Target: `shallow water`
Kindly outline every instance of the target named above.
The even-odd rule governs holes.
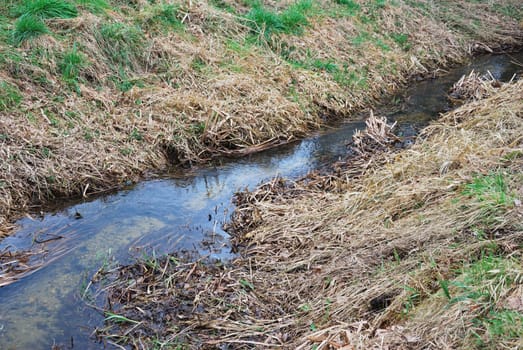
[[[64,238],[45,243],[49,249],[67,252],[42,269],[16,283],[0,289],[0,349],[49,349],[54,344],[62,344],[65,348],[100,349],[104,346],[90,337],[90,333],[103,322],[103,316],[86,305],[81,297],[89,279],[100,266],[116,262],[125,263],[142,254],[161,254],[176,250],[203,254],[218,259],[226,259],[231,257],[226,234],[220,227],[232,209],[230,202],[234,192],[247,187],[252,188],[262,181],[278,175],[295,178],[343,156],[354,129],[363,129],[365,123],[358,121],[340,124],[333,129],[320,132],[305,140],[237,160],[224,160],[222,164],[189,172],[172,174],[165,178],[143,182],[115,194],[83,202],[69,203],[66,208],[45,214],[40,217],[23,219],[18,222],[20,228],[16,234],[0,242],[0,248],[26,249],[36,244],[33,239],[44,240],[60,235]],[[401,110],[390,115],[390,119],[397,120],[402,134],[411,135],[419,128],[448,108],[446,93],[453,82],[472,69],[491,72],[495,77],[507,81],[521,67],[510,62],[514,59],[509,56],[485,56],[475,60],[473,64],[451,70],[445,77],[416,83],[406,91],[406,98],[400,102]],[[523,53],[513,57],[523,63]]]

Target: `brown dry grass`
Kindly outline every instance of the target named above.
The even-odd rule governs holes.
[[[375,156],[374,162],[355,177],[350,168],[329,179],[339,184],[326,190],[295,183],[291,194],[281,180],[275,180],[247,198],[249,212],[240,218],[252,220],[236,222],[236,241],[242,243],[241,256],[229,266],[175,263],[164,259],[154,268],[144,267],[144,262],[123,269],[107,290],[118,306],[113,311],[138,321],[130,325],[111,323],[101,334],[145,349],[156,336],[174,345],[178,340],[190,347],[270,348],[306,349],[315,346],[320,349],[469,349],[478,346],[478,336],[488,349],[500,346],[517,347],[521,338],[491,335],[483,322],[493,312],[506,310],[521,311],[521,244],[523,237],[522,219],[523,113],[523,80],[499,88],[492,96],[466,104],[427,127],[412,148],[394,153],[382,153]],[[442,281],[450,281],[449,294],[458,296],[474,265],[483,263],[485,256],[502,260],[502,270],[491,268],[471,286],[488,295],[449,302],[442,289]],[[481,200],[463,191],[478,177],[500,174],[505,178],[509,200],[501,204],[488,198]],[[149,309],[151,292],[156,306],[173,301],[182,302],[186,307],[175,306],[162,327],[154,328],[163,307]]]
[[[154,10],[144,1],[101,16],[82,11],[77,19],[52,19],[45,21],[54,34],[40,37],[17,48],[0,41],[1,50],[11,54],[3,56],[0,79],[17,87],[24,99],[19,107],[0,112],[1,148],[0,224],[2,235],[7,234],[15,217],[32,205],[67,196],[87,195],[116,187],[124,181],[142,179],[149,170],[158,171],[173,163],[205,162],[217,155],[242,155],[302,137],[328,119],[346,117],[402,85],[412,75],[429,73],[435,68],[461,61],[474,50],[496,50],[501,45],[520,45],[522,34],[517,22],[494,12],[485,4],[461,2],[438,3],[420,0],[420,7],[412,7],[400,0],[375,12],[370,1],[359,1],[364,17],[339,16],[339,6],[329,2],[318,2],[315,14],[301,36],[283,34],[274,36],[268,44],[249,44],[250,28],[241,17],[249,8],[235,1],[226,2],[239,10],[237,16],[221,10],[204,1],[181,2],[178,16],[185,26],[185,30],[163,31],[154,26]],[[144,26],[143,42],[129,56],[129,61],[119,66],[109,57],[115,44],[98,33],[107,23],[119,23],[132,27],[137,22]],[[74,44],[85,57],[86,65],[79,71],[79,95],[62,80],[59,67],[63,56]],[[309,67],[311,60],[332,61],[340,70],[345,65],[349,71],[336,75],[325,70]],[[406,33],[410,48],[401,47],[390,38],[390,33]],[[126,82],[142,82],[126,92],[119,91],[118,85]],[[273,8],[284,8],[284,3],[275,3]],[[287,55],[285,48],[295,48]]]

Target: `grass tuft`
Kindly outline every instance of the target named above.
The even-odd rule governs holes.
[[[41,19],[30,14],[27,14],[20,17],[15,23],[14,31],[12,33],[12,41],[15,46],[20,46],[24,42],[30,39],[36,38],[41,35],[50,33],[49,29]]]
[[[18,88],[4,81],[0,81],[0,111],[5,111],[19,106],[22,100],[22,96]]]
[[[23,16],[29,14],[43,19],[56,18],[73,18],[78,16],[78,12],[76,7],[74,4],[61,0],[35,0],[31,1],[25,2],[23,4],[15,8],[13,12],[15,16]]]
[[[310,0],[301,0],[290,6],[285,10],[279,13],[273,12],[269,10],[260,3],[255,3],[249,13],[247,13],[246,18],[253,32],[264,35],[267,40],[274,34],[282,33],[289,34],[299,35],[303,33],[304,27],[308,26],[309,22],[308,18],[313,8],[313,2]]]
[[[116,22],[103,24],[100,28],[97,36],[97,40],[103,51],[110,61],[110,62],[118,67],[136,67],[143,53],[144,43],[144,35],[141,29],[136,26],[132,26],[122,23]]]
[[[178,5],[170,4],[158,4],[160,5],[151,6],[146,12],[145,16],[139,22],[142,27],[146,30],[150,30],[163,32],[167,32],[171,30],[180,30],[184,28],[184,24],[181,22],[180,9]]]
[[[78,92],[80,87],[78,86],[81,70],[87,66],[86,57],[82,53],[78,51],[76,43],[70,51],[66,52],[58,66],[61,73],[64,81],[71,86]]]

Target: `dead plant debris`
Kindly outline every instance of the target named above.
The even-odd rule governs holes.
[[[374,163],[357,176],[335,177],[341,191],[312,189],[278,178],[252,192],[239,194],[240,211],[247,208],[251,214],[234,216],[235,234],[242,243],[238,258],[228,265],[177,260],[176,255],[163,258],[154,263],[144,261],[122,268],[101,291],[109,296],[106,312],[106,328],[98,331],[104,339],[129,344],[138,349],[147,348],[154,338],[172,346],[178,345],[190,348],[268,348],[307,349],[312,347],[324,349],[458,349],[519,347],[522,325],[519,301],[523,274],[521,245],[523,241],[521,199],[523,152],[523,101],[521,97],[523,81],[503,85],[485,99],[467,103],[428,126],[411,148],[381,155],[388,161]],[[259,217],[264,225],[258,225],[244,218]]]

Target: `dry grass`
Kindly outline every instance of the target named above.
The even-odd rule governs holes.
[[[523,237],[522,216],[523,114],[522,81],[504,85],[486,99],[467,103],[426,128],[411,149],[376,155],[369,166],[355,176],[351,167],[327,178],[338,185],[319,190],[314,181],[289,184],[279,178],[244,196],[239,210],[250,210],[233,223],[241,257],[227,267],[160,260],[152,270],[144,261],[123,269],[106,290],[115,300],[113,312],[137,320],[132,324],[107,322],[113,331],[100,331],[137,348],[146,348],[154,338],[173,346],[182,343],[189,347],[213,348],[218,345],[234,348],[276,348],[305,349],[314,346],[321,349],[436,349],[518,347],[521,338],[498,327],[499,316],[521,311],[521,244]],[[504,179],[503,196],[490,187],[471,187],[495,175]],[[186,308],[175,307],[169,319],[165,318],[161,304],[184,301]],[[513,321],[516,334],[521,334],[521,321]],[[151,311],[149,295],[153,295],[155,307]],[[166,323],[154,328],[159,317]]]
[[[400,1],[376,9],[371,1],[358,1],[361,11],[357,16],[341,15],[344,6],[322,1],[316,4],[302,35],[280,34],[254,44],[250,24],[242,18],[250,9],[237,1],[223,2],[237,9],[236,15],[220,9],[204,1],[179,3],[174,21],[179,21],[177,29],[163,30],[157,17],[159,2],[152,5],[142,2],[102,15],[81,10],[78,18],[45,20],[53,35],[44,35],[15,48],[5,41],[0,42],[2,53],[0,79],[16,87],[22,95],[21,105],[0,112],[0,158],[2,162],[0,189],[0,224],[2,236],[10,231],[9,224],[29,206],[66,196],[87,195],[116,187],[125,181],[142,179],[148,171],[160,171],[169,164],[205,162],[218,155],[243,155],[302,137],[329,119],[345,117],[395,90],[416,74],[429,74],[436,68],[461,61],[474,50],[495,50],[520,44],[522,35],[517,22],[494,12],[488,5],[476,3],[420,1],[417,8]],[[73,81],[65,81],[60,68],[73,47],[78,49],[82,62]],[[269,10],[283,10],[287,3],[266,3]],[[147,30],[141,33],[137,23]]]
[[[491,95],[495,90],[501,86],[500,82],[493,78],[491,74],[486,75],[482,75],[472,70],[468,76],[464,75],[460,80],[453,85],[449,92],[449,96],[453,103],[457,103],[470,100],[479,100]]]

